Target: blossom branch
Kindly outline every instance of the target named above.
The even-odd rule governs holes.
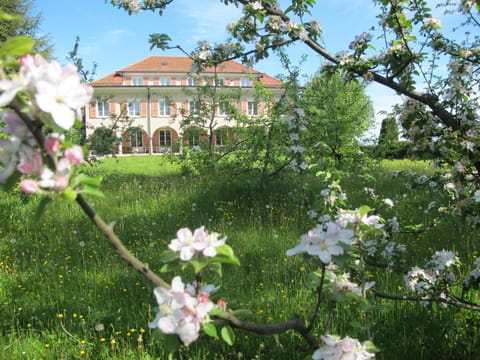
[[[326,268],[325,264],[322,262],[320,283],[317,288],[317,300],[313,315],[310,321],[310,323],[307,330],[311,331],[315,323],[319,313],[322,297],[322,292],[324,283]]]
[[[292,318],[282,323],[272,324],[257,324],[245,321],[239,319],[229,312],[224,312],[213,317],[213,318],[227,322],[230,326],[262,335],[272,335],[282,333],[290,330],[294,330],[300,334],[312,348],[317,348],[319,344],[318,340],[313,335],[310,329],[305,324],[299,315],[296,315]]]
[[[435,302],[442,303],[464,309],[474,311],[480,311],[480,305],[464,301],[455,297],[447,295],[446,297],[436,296],[416,296],[402,295],[398,295],[383,293],[377,291],[373,289],[372,290],[375,296],[386,299],[395,300],[405,301],[426,302]]]

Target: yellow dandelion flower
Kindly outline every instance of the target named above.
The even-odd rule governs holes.
[[[112,339],[110,342],[111,345],[115,345],[116,343],[115,339]]]

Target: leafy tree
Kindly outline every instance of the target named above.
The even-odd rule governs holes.
[[[0,44],[16,36],[27,36],[35,40],[34,51],[41,53],[45,56],[49,57],[52,51],[52,46],[49,42],[48,35],[38,36],[38,32],[42,19],[42,14],[33,14],[32,12],[34,5],[33,0],[2,0],[0,3],[0,12],[3,12],[12,16],[12,19],[0,18]]]
[[[327,74],[319,72],[313,76],[306,86],[301,102],[301,106],[305,111],[305,116],[308,123],[308,130],[305,134],[304,146],[308,148],[315,157],[330,155],[338,162],[347,156],[358,152],[359,146],[359,138],[373,123],[373,109],[371,101],[365,93],[365,86],[358,82],[344,82],[340,73]]]
[[[97,127],[89,139],[89,148],[94,151],[98,155],[102,155],[111,154],[115,152],[114,145],[116,138],[111,128],[105,127]]]

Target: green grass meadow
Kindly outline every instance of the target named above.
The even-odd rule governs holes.
[[[120,259],[99,232],[76,204],[65,201],[52,202],[39,222],[34,221],[40,199],[2,191],[0,195],[0,359],[168,359],[159,330],[149,330],[148,324],[154,317],[155,302],[152,285]],[[205,225],[207,229],[225,234],[241,263],[241,267],[225,266],[222,279],[210,278],[207,282],[221,285],[217,295],[227,300],[229,308],[250,310],[247,318],[255,322],[270,323],[285,321],[297,313],[305,317],[310,315],[316,299],[304,285],[308,273],[316,264],[299,256],[287,258],[284,251],[296,245],[300,236],[316,224],[309,218],[303,200],[323,189],[316,179],[285,176],[272,180],[267,187],[248,177],[182,175],[178,167],[159,156],[105,158],[84,170],[103,177],[102,188],[106,198],[86,197],[95,210],[108,222],[115,221],[115,230],[130,250],[156,272],[162,267],[158,255],[174,237],[178,228]],[[368,314],[371,335],[379,350],[378,359],[476,359],[480,353],[480,314],[452,308],[425,307],[418,303],[378,300],[379,308]],[[370,201],[363,188],[371,186],[379,196],[391,198],[395,204],[389,213],[398,217],[401,225],[432,224],[427,231],[399,234],[397,240],[409,248],[404,260],[406,272],[414,264],[422,262],[438,249],[456,250],[467,262],[479,255],[478,233],[458,218],[435,223],[438,214],[426,211],[428,204],[437,199],[429,187],[406,187],[411,175],[389,176],[391,171],[414,172],[419,175],[433,172],[432,164],[407,161],[378,163],[368,178],[352,175],[341,183],[353,207]],[[219,340],[204,337],[173,356],[177,359],[311,359],[311,352],[302,352],[303,339],[292,332],[267,337],[236,330],[236,343],[231,347]],[[357,304],[341,305],[333,314],[322,314],[316,334],[320,335],[329,315],[333,320],[330,333],[366,339],[364,315]],[[403,289],[402,275],[380,269],[376,275],[377,287],[385,292],[401,294]],[[169,282],[172,274],[164,274]]]

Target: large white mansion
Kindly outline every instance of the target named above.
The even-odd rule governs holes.
[[[215,77],[222,85],[222,91],[235,88],[239,95],[235,101],[229,101],[229,106],[233,106],[240,112],[251,117],[261,115],[265,105],[254,99],[254,82],[259,81],[268,89],[279,96],[282,91],[282,82],[278,79],[245,66],[235,61],[228,61],[220,65],[215,69],[207,69],[197,76],[191,76],[192,60],[188,57],[152,56],[95,81],[90,84],[94,89],[93,101],[86,110],[87,138],[99,127],[104,126],[114,129],[122,142],[118,144],[117,153],[155,153],[170,152],[183,134],[181,126],[183,117],[198,112],[199,103],[192,95],[194,89]],[[215,120],[215,130],[228,128],[231,124],[227,118],[227,114],[220,103],[214,114]],[[121,126],[123,119],[128,119],[128,127]],[[222,140],[219,136],[215,142],[220,145]],[[189,144],[188,139],[184,139],[180,143]]]

